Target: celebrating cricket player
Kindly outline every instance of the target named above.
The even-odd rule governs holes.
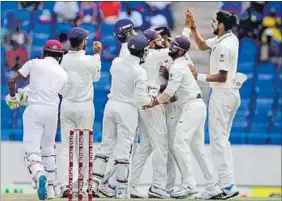
[[[179,117],[176,123],[175,136],[173,143],[173,146],[177,163],[180,169],[182,181],[181,188],[171,193],[171,196],[175,198],[185,198],[190,194],[188,169],[190,168],[190,164],[191,154],[189,148],[190,147],[192,152],[199,164],[207,183],[205,192],[201,194],[197,198],[206,199],[216,198],[223,193],[212,177],[212,170],[205,151],[204,142],[204,127],[206,116],[206,106],[202,98],[200,89],[190,70],[187,66],[188,65],[187,60],[185,57],[186,52],[190,50],[190,43],[188,38],[184,36],[176,36],[170,41],[169,54],[173,60],[173,63],[169,72],[169,78],[167,86],[163,93],[155,99],[153,106],[167,102],[174,95],[178,96],[176,104]]]
[[[227,199],[239,195],[239,192],[235,184],[233,160],[231,148],[229,140],[232,123],[237,110],[240,105],[240,99],[239,88],[246,79],[245,75],[237,73],[237,67],[239,43],[238,38],[233,34],[232,29],[236,24],[237,22],[236,16],[227,12],[221,11],[217,12],[215,17],[212,22],[213,31],[216,37],[206,40],[203,39],[200,34],[195,23],[193,14],[191,10],[187,9],[186,15],[196,43],[200,50],[211,50],[210,61],[210,74],[203,74],[194,72],[194,75],[197,80],[205,82],[209,82],[212,91],[209,103],[209,132],[211,149],[211,153],[214,159],[219,178],[219,183],[224,193],[222,198]]]
[[[59,99],[58,94],[64,94],[68,77],[66,72],[61,67],[59,64],[61,62],[63,55],[63,48],[61,43],[56,40],[50,40],[45,43],[43,51],[43,59],[33,59],[25,63],[21,69],[9,80],[9,95],[6,99],[10,105],[17,105],[18,103],[15,97],[16,89],[15,84],[20,81],[30,76],[30,88],[28,98],[28,105],[23,114],[23,140],[25,157],[24,157],[26,165],[32,178],[32,184],[34,188],[37,188],[37,193],[40,200],[50,199],[55,197],[54,187],[57,183],[57,169],[56,164],[55,141],[57,126]]]
[[[156,198],[170,198],[170,195],[166,192],[165,187],[167,179],[167,172],[166,168],[168,153],[168,142],[165,111],[163,104],[147,110],[139,109],[139,126],[141,135],[140,142],[140,146],[136,154],[133,159],[132,168],[131,188],[130,191],[131,197],[141,197],[136,188],[137,185],[144,166],[147,159],[152,152],[153,156],[152,162],[153,164],[153,182],[148,192],[149,197]],[[149,54],[142,66],[146,70],[148,78],[148,93],[154,98],[158,95],[161,83],[158,82],[159,68],[160,64],[168,58],[168,48],[164,48],[162,38],[159,31],[156,31],[152,29],[149,29],[143,32],[149,43]]]
[[[95,194],[98,194],[99,185],[104,176],[109,157],[113,154],[115,158],[117,185],[117,198],[128,198],[128,173],[130,162],[130,149],[135,137],[138,123],[138,108],[151,103],[151,100],[147,93],[147,77],[146,72],[140,65],[141,61],[144,61],[148,53],[148,40],[142,35],[135,35],[128,43],[128,49],[130,53],[123,58],[120,58],[112,64],[110,71],[112,78],[112,85],[108,97],[109,99],[105,107],[103,121],[103,137],[94,160],[94,184],[93,189]]]
[[[62,197],[68,197],[68,172],[64,169],[68,166],[69,154],[69,136],[70,130],[77,128],[84,129],[92,129],[94,121],[95,113],[93,101],[94,93],[93,82],[99,81],[101,74],[101,67],[100,54],[102,47],[101,42],[94,41],[92,49],[93,49],[94,55],[85,55],[85,50],[89,32],[79,27],[74,27],[69,34],[69,38],[71,46],[70,50],[63,58],[61,65],[63,69],[67,72],[69,79],[67,89],[68,87],[68,93],[64,95],[61,105],[61,127],[62,149],[60,153],[60,157],[62,164],[60,170],[62,190]],[[88,135],[84,135],[84,158],[83,156],[84,163],[83,170],[85,177],[88,175]],[[77,148],[74,153],[78,152]],[[75,140],[78,141],[78,136]],[[77,180],[73,182],[77,182]]]
[[[115,23],[114,28],[114,36],[122,43],[119,55],[119,57],[115,58],[112,63],[113,63],[119,60],[119,58],[122,58],[130,54],[130,53],[127,46],[128,46],[128,42],[136,33],[134,29],[134,25],[132,21],[128,19],[120,19]],[[116,167],[114,164],[114,156],[111,156],[108,163],[107,170],[106,172],[99,188],[99,192],[103,194],[105,196],[110,198],[116,196],[116,176],[115,171],[116,173]],[[136,146],[134,146],[135,150]]]

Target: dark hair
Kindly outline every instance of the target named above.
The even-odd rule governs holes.
[[[81,38],[81,40],[79,39],[70,39],[72,38],[69,39],[71,47],[74,48],[78,47],[83,41]]]
[[[68,40],[68,35],[66,33],[62,32],[59,36],[59,40],[60,42],[64,42]]]
[[[235,14],[231,14],[231,13],[224,11],[220,11],[216,13],[216,18],[219,23],[223,23],[225,31],[228,31],[232,29],[233,27],[237,25],[237,18]]]

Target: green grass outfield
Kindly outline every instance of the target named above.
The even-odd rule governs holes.
[[[4,194],[2,195],[1,196],[1,201],[37,201],[39,200],[36,196],[35,194]],[[281,201],[281,198],[261,198],[263,199],[255,198],[233,198],[228,200],[236,201],[240,201],[244,200],[249,201],[247,200],[260,201]],[[162,201],[160,200],[167,201],[171,201],[176,199],[153,199],[145,198],[143,199],[117,199],[119,201],[129,201],[127,200],[134,201],[143,201],[147,200],[152,201]],[[103,198],[93,198],[94,201],[117,200],[115,199]],[[57,198],[49,201],[67,201],[67,199]],[[195,200],[192,198],[185,198],[187,199],[182,199],[185,200]],[[73,201],[77,201],[77,198],[73,198]],[[89,200],[85,197],[84,200],[85,201]]]

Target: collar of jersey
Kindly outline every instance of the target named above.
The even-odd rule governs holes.
[[[85,55],[85,50],[73,51],[69,50],[68,54],[69,53],[73,54],[77,53],[83,55]]]
[[[217,43],[218,43],[223,40],[223,39],[228,37],[232,35],[234,33],[230,32],[228,33],[227,33],[217,39]]]
[[[52,61],[50,62],[54,62],[58,63],[56,59],[52,57],[46,57],[43,59],[48,60]]]
[[[125,60],[126,61],[127,61],[132,64],[139,64],[140,62],[140,58],[137,57],[132,55],[128,55]]]

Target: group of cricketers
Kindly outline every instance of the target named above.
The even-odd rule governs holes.
[[[191,9],[185,11],[185,25],[182,35],[172,37],[169,29],[165,27],[150,29],[141,32],[135,31],[133,22],[127,19],[118,20],[114,27],[114,35],[122,43],[119,56],[114,59],[110,68],[111,86],[103,116],[102,141],[95,154],[93,176],[93,193],[95,197],[105,196],[111,198],[144,198],[137,190],[138,182],[147,159],[152,153],[153,178],[148,193],[149,198],[185,198],[193,195],[195,199],[207,200],[212,199],[224,200],[239,195],[234,178],[234,169],[229,137],[233,119],[240,104],[239,89],[246,79],[245,75],[237,72],[239,41],[231,30],[237,23],[236,16],[227,12],[219,11],[211,22],[215,37],[207,40],[203,39],[199,33]],[[93,128],[95,113],[93,102],[93,82],[99,81],[101,74],[100,54],[102,47],[101,43],[96,41],[92,44],[94,55],[85,55],[88,33],[85,29],[75,27],[69,34],[71,50],[63,56],[63,47],[57,40],[49,40],[44,46],[42,59],[34,59],[27,62],[9,81],[9,94],[6,98],[7,105],[13,109],[25,104],[23,98],[28,97],[28,105],[23,115],[23,122],[25,162],[40,200],[54,198],[59,194],[63,198],[68,196],[68,176],[69,130],[76,128]],[[191,34],[200,50],[211,50],[210,61],[210,74],[198,73],[189,55],[190,43]],[[209,102],[208,117],[210,143],[212,160],[208,158],[204,144],[204,130],[207,113],[207,108],[202,98],[202,92],[196,80],[209,83],[212,90]],[[62,149],[58,154],[61,163],[57,170],[55,146],[55,138],[57,126],[59,102],[58,93],[63,97],[60,110]],[[199,192],[196,185],[191,167],[192,154],[196,158],[206,182],[205,189]],[[29,90],[21,90],[16,94],[16,82],[30,77]],[[181,186],[175,187],[176,167],[181,172]],[[88,175],[88,156],[84,153],[84,176]],[[88,153],[88,136],[84,135],[84,152]],[[217,175],[213,174],[211,161],[213,160]],[[140,134],[140,144],[137,149],[137,139]],[[73,186],[77,188],[77,180]]]

